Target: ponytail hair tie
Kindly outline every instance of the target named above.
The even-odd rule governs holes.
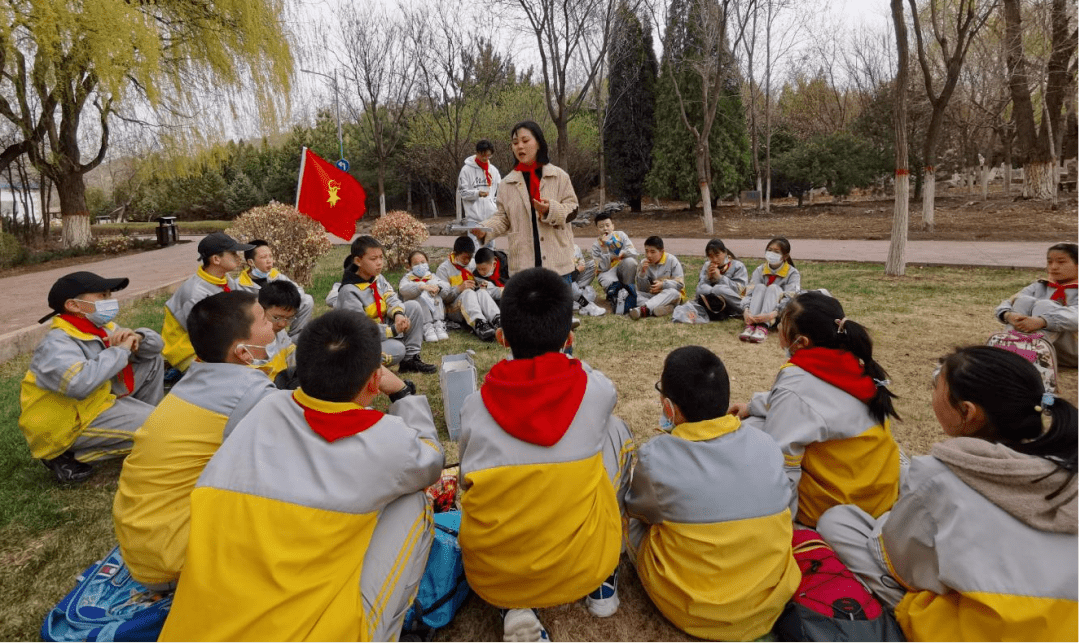
[[[1041,399],[1041,404],[1035,406],[1035,411],[1040,413],[1046,411],[1048,412],[1055,402],[1055,396],[1049,392],[1044,392]]]
[[[837,334],[846,334],[846,331],[844,327],[845,323],[849,320],[845,317],[841,319],[835,319],[834,321],[838,327]]]
[[[889,386],[892,382],[888,379],[873,379],[874,384],[878,388],[883,388]]]

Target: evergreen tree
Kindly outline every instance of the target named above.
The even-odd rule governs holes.
[[[651,165],[655,124],[655,92],[657,80],[657,62],[652,44],[652,29],[647,19],[644,24],[624,2],[617,11],[612,31],[609,53],[609,97],[608,112],[605,122],[605,155],[613,192],[627,200],[633,211],[640,211],[645,178]]]

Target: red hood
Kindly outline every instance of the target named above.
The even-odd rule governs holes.
[[[864,367],[854,355],[847,350],[812,347],[796,351],[790,358],[790,362],[822,380],[850,394],[866,404],[875,397],[877,388],[872,378],[865,374]]]
[[[503,430],[522,441],[546,447],[556,444],[569,428],[581,405],[587,386],[588,378],[580,361],[559,353],[548,353],[535,358],[498,362],[488,373],[481,388],[481,394],[486,407],[496,422]]]

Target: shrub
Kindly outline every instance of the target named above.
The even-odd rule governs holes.
[[[134,238],[123,234],[108,236],[97,238],[93,241],[93,246],[96,251],[107,254],[120,254],[126,252],[134,247]]]
[[[388,267],[392,269],[404,265],[410,252],[418,248],[429,236],[427,228],[410,214],[404,211],[389,211],[372,226],[371,234],[384,245],[384,256]]]
[[[0,269],[7,269],[22,264],[27,260],[29,253],[15,235],[4,232],[0,232]]]
[[[269,205],[252,208],[236,219],[226,233],[242,241],[262,239],[269,243],[274,253],[275,267],[291,279],[303,286],[310,287],[312,283],[313,271],[318,258],[330,251],[333,246],[326,236],[326,232],[318,222],[300,213],[296,208],[273,201]]]

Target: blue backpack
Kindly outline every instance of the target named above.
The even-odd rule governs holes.
[[[132,578],[117,546],[106,557],[87,568],[77,579],[77,585],[47,615],[41,629],[41,636],[43,641],[156,641],[164,624],[172,603],[172,594],[153,593]]]
[[[466,580],[458,538],[462,512],[456,510],[434,514],[435,536],[414,603],[406,614],[404,621],[404,632],[429,632],[449,624],[459,608],[468,596],[470,590]]]

